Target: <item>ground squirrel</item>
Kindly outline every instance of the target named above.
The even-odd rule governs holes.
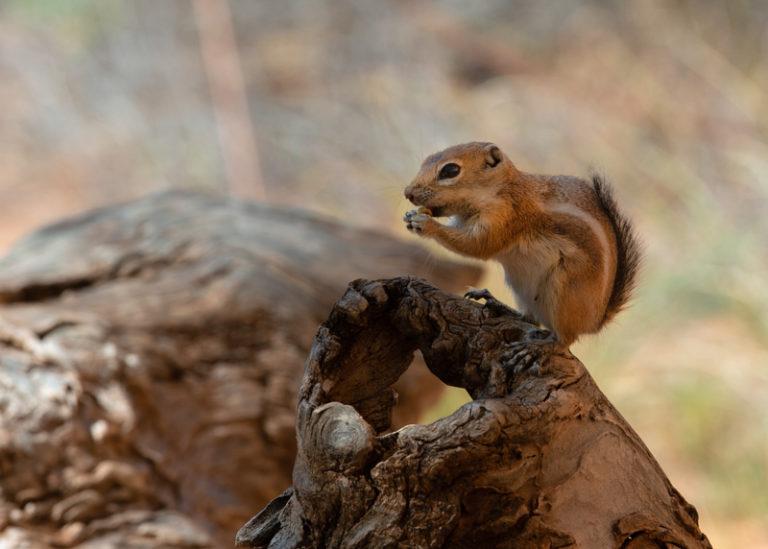
[[[541,367],[546,356],[553,352],[564,352],[580,335],[597,332],[626,305],[634,285],[641,253],[629,221],[619,212],[608,185],[599,176],[593,176],[591,184],[577,177],[537,175],[520,172],[501,150],[492,143],[473,142],[452,147],[426,158],[415,178],[405,190],[405,197],[420,208],[406,213],[404,219],[408,229],[424,237],[432,238],[452,251],[468,256],[499,261],[504,269],[507,283],[514,293],[524,318],[549,330],[536,332],[524,342],[513,344],[502,360],[518,369],[535,365]],[[484,298],[489,306],[506,308],[486,290],[473,290],[466,295],[474,299]],[[434,217],[450,217],[446,224],[439,223]]]

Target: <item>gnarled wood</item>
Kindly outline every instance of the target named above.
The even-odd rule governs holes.
[[[460,292],[479,278],[479,269],[436,259],[425,263],[423,250],[379,233],[352,229],[297,209],[242,202],[214,195],[174,192],[96,211],[47,227],[19,243],[0,263],[0,547],[70,547],[228,547],[241,523],[288,486],[296,450],[295,427],[296,392],[313,335],[350,278],[407,272],[432,277]],[[425,371],[400,382],[408,404],[399,407],[399,422],[412,422],[439,392],[441,385]]]
[[[696,510],[676,491],[642,441],[600,391],[583,366],[574,356],[554,356],[542,374],[511,374],[498,363],[509,342],[519,340],[533,327],[497,307],[488,307],[442,292],[421,279],[398,278],[387,281],[354,281],[317,332],[299,393],[297,421],[298,449],[292,487],[240,529],[238,546],[281,548],[302,547],[525,547],[639,548],[644,547],[711,547],[698,527]],[[386,435],[393,399],[392,385],[409,366],[415,350],[422,353],[429,369],[445,383],[466,388],[474,399],[451,415],[430,425],[411,425]]]

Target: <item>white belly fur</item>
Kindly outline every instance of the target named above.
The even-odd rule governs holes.
[[[570,241],[563,238],[555,237],[532,240],[519,244],[499,254],[495,257],[503,266],[508,284],[515,295],[518,307],[531,314],[543,325],[550,330],[554,329],[553,323],[554,305],[556,293],[562,284],[550,277],[563,276],[557,267],[562,254],[566,257],[571,257],[578,252]]]

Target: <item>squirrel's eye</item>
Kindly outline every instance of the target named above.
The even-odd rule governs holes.
[[[454,163],[448,163],[442,167],[438,175],[438,179],[449,179],[455,177],[459,174],[461,170],[460,166]]]

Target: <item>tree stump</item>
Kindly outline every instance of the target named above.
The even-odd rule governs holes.
[[[297,419],[298,453],[293,473],[293,485],[251,520],[238,532],[237,546],[281,548],[307,547],[380,548],[410,547],[495,548],[708,548],[710,543],[698,527],[696,510],[676,491],[642,441],[596,386],[582,364],[573,355],[553,357],[542,373],[511,374],[498,363],[509,342],[518,341],[534,328],[512,313],[447,294],[420,279],[405,277],[388,280],[353,282],[318,331],[310,353],[299,394]],[[388,433],[394,397],[392,385],[407,370],[416,351],[420,351],[432,373],[449,386],[465,387],[474,400],[432,425],[410,425]]]
[[[244,202],[208,194],[171,192],[81,215],[43,229],[20,242],[0,262],[0,547],[177,548],[229,547],[239,526],[289,484],[296,450],[295,426],[296,394],[313,335],[350,278],[412,273],[433,278],[459,292],[479,278],[479,269],[424,256],[424,250],[380,233],[347,227],[297,209]],[[413,422],[443,387],[426,369],[407,379],[397,388],[407,397],[396,422]]]

